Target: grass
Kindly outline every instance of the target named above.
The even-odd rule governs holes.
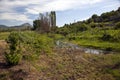
[[[75,43],[81,46],[90,47],[101,49],[106,50],[107,48],[111,48],[113,50],[120,51],[120,45],[116,42],[117,43],[106,42],[100,41],[94,40],[96,41],[92,40],[84,40],[80,39],[82,40],[79,39],[79,41],[73,41],[73,43]]]
[[[0,32],[0,40],[5,40],[8,36],[10,33],[11,32]]]
[[[120,35],[120,30],[108,30],[104,31],[106,30],[95,29],[94,30],[82,32],[77,33],[77,35],[75,36],[72,34],[70,34],[76,38],[70,41],[72,41],[72,42],[81,46],[90,47],[102,49],[107,50],[105,49],[111,48],[111,49],[116,51],[120,51],[120,44],[119,46],[120,42],[120,38],[119,33]],[[104,33],[111,34],[109,35],[113,36],[112,40],[110,41],[104,41],[100,39]]]

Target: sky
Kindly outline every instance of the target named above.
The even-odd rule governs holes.
[[[119,6],[120,8],[120,0],[0,0],[0,24],[3,25],[11,26],[18,25],[25,23],[30,23],[32,25],[33,20],[37,19],[39,15],[39,13],[43,13],[52,11],[56,11],[57,22],[57,26],[64,26],[62,25],[67,24],[79,21],[85,20],[89,18],[94,14],[100,15],[101,14],[104,12],[107,12],[118,9]]]

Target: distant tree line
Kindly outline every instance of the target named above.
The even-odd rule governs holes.
[[[107,22],[111,21],[116,22],[120,21],[120,8],[119,6],[118,10],[114,11],[113,9],[113,11],[104,13],[99,16],[96,14],[92,15],[92,17],[87,20],[88,23],[95,22]]]

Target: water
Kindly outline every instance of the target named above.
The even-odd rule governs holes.
[[[85,53],[97,54],[101,54],[112,53],[112,52],[102,50],[90,48],[86,48],[79,46],[75,44],[64,42],[58,40],[57,42],[56,40],[56,43],[57,47],[62,48],[69,48],[73,50],[79,50]]]
[[[101,54],[105,53],[101,50],[93,49],[91,49],[88,48],[84,50],[85,53],[89,53],[96,54]]]

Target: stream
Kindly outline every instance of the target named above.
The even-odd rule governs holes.
[[[68,48],[72,50],[80,50],[85,53],[98,54],[102,54],[113,53],[115,52],[110,51],[106,51],[98,49],[88,48],[84,48],[86,47],[79,46],[75,44],[70,43],[61,41],[59,40],[56,41],[56,46],[60,48]]]

